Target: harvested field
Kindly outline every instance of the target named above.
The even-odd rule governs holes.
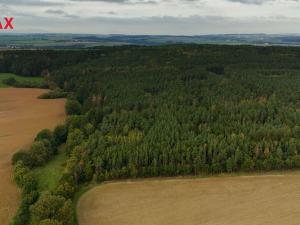
[[[97,187],[84,194],[79,201],[77,208],[78,217],[80,225],[221,225],[260,225],[264,224],[281,225],[287,225],[300,224],[300,174],[295,173],[291,174],[256,176],[224,177],[216,178],[190,179],[143,180],[134,182],[120,182],[104,184]]]
[[[35,136],[41,129],[48,128],[52,129],[58,124],[64,121],[65,116],[64,109],[65,99],[51,100],[41,100],[36,98],[47,90],[35,89],[22,89],[8,88],[6,89],[0,89],[0,185],[0,218],[1,224],[5,225],[9,223],[10,220],[16,211],[20,195],[17,188],[12,180],[12,175],[11,158],[14,152],[29,145],[33,140]]]

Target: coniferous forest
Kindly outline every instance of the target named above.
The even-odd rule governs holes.
[[[44,76],[54,96],[67,95],[66,111],[68,115],[66,123],[57,127],[53,132],[46,130],[40,132],[29,150],[16,153],[13,158],[15,180],[22,190],[23,196],[22,205],[13,224],[25,224],[19,221],[31,221],[35,224],[74,224],[72,200],[80,185],[93,181],[100,182],[108,180],[144,177],[190,175],[239,172],[264,171],[300,168],[300,48],[292,47],[226,46],[217,45],[172,45],[151,47],[126,46],[120,47],[101,47],[89,50],[55,51],[13,51],[1,52],[0,71],[14,73],[25,76]],[[67,157],[65,172],[58,186],[55,190],[42,195],[38,193],[31,169],[42,166],[54,156],[61,145],[65,146]]]

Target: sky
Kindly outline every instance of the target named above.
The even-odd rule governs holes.
[[[14,32],[25,33],[78,33],[101,34],[141,34],[164,35],[191,35],[214,34],[266,33],[277,34],[300,33],[300,0],[0,0],[0,21],[3,21],[3,17],[14,17]]]

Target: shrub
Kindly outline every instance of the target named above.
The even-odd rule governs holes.
[[[32,217],[34,222],[34,224],[39,224],[43,221],[48,219],[49,220],[53,220],[59,222],[64,225],[71,225],[73,222],[73,211],[72,204],[71,200],[66,200],[64,197],[45,192],[35,204],[30,207],[30,212],[32,213]]]
[[[29,169],[29,168],[24,165],[23,162],[19,161],[14,167],[13,176],[14,174],[14,180],[16,183],[21,189],[23,193],[24,194],[32,192],[36,190],[37,188],[37,183],[32,173]]]
[[[20,160],[25,166],[29,167],[32,167],[44,165],[50,158],[52,155],[56,154],[57,148],[52,146],[52,143],[45,137],[48,137],[46,130],[42,132],[41,132],[33,143],[28,151],[25,150],[21,150],[17,152],[13,155],[12,160],[13,165],[17,164]]]
[[[95,130],[94,126],[90,123],[87,123],[84,127],[84,131],[86,136],[88,136],[92,134]]]
[[[37,187],[37,183],[32,173],[29,169],[29,168],[25,166],[23,162],[19,160],[15,165],[14,168],[13,173],[14,179],[16,183],[20,188],[22,191],[22,199],[21,204],[16,215],[15,216],[11,224],[12,225],[21,225],[28,224],[29,218],[30,220],[29,206],[35,202],[37,200],[38,196]]]
[[[68,153],[69,153],[84,140],[84,136],[82,131],[79,129],[74,129],[73,131],[68,134],[67,143],[66,141],[67,147],[67,149]]]
[[[38,97],[40,99],[51,99],[66,98],[67,96],[67,92],[63,92],[62,90],[58,89],[56,90],[54,90],[43,94]]]
[[[10,224],[11,225],[23,225],[28,223],[30,215],[29,214],[29,210],[28,206],[21,204],[21,205],[18,210],[15,216]]]
[[[35,141],[36,141],[45,140],[43,139],[51,140],[52,138],[52,133],[49,129],[45,129],[41,131],[40,131],[37,135],[35,139]]]
[[[225,71],[224,66],[212,66],[210,67],[209,68],[208,66],[207,71],[214,73],[218,75],[224,75],[225,73]]]
[[[36,190],[37,188],[37,182],[34,177],[32,173],[33,172],[29,172],[25,174],[24,174],[22,178],[22,189],[24,193],[30,193]]]
[[[42,221],[38,224],[41,225],[64,225],[62,223],[56,220],[48,219]]]
[[[74,184],[72,184],[69,182],[60,182],[61,184],[56,188],[55,193],[62,196],[66,198],[71,198],[73,197],[76,190],[74,186]]]
[[[29,152],[31,160],[32,160],[32,165],[35,166],[40,166],[46,163],[50,157],[51,155],[51,151],[49,148],[50,147],[48,143],[48,148],[46,146],[47,141],[35,141],[32,145]]]
[[[45,82],[40,83],[31,81],[21,81],[23,82],[16,81],[12,86],[19,88],[40,88],[44,89],[48,88],[48,84]]]
[[[25,184],[24,183],[24,176],[29,173],[30,173],[30,171],[28,167],[26,167],[22,161],[18,161],[14,167],[13,172],[14,181],[15,181],[18,186],[22,189]]]
[[[73,198],[76,191],[76,181],[73,173],[70,174],[70,173],[65,172],[62,176],[59,182],[59,184],[56,188],[54,192],[57,196],[58,195],[65,197],[66,199],[70,199]]]
[[[25,150],[21,150],[15,153],[14,154],[12,158],[12,164],[15,165],[18,161],[22,161],[23,162],[25,166],[29,166],[29,167],[33,166],[31,164],[31,159],[28,151]]]
[[[241,167],[242,170],[248,172],[253,171],[254,169],[255,164],[254,163],[252,159],[250,158],[246,158]]]
[[[7,85],[10,86],[14,86],[17,82],[15,78],[11,77],[10,78],[4,79],[2,82]]]
[[[67,137],[68,133],[68,131],[66,125],[60,125],[56,127],[53,133],[53,142],[56,147],[65,142],[66,142]]]
[[[77,100],[69,99],[68,99],[66,103],[66,113],[69,115],[77,115],[81,114],[81,105]]]

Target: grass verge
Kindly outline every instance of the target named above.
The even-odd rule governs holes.
[[[39,85],[42,85],[44,83],[44,79],[41,77],[24,77],[20,76],[10,73],[0,73],[0,88],[2,88],[9,87],[9,86],[3,83],[3,80],[10,78],[14,78],[16,81],[21,82],[31,82],[35,83]]]
[[[64,168],[67,158],[66,154],[61,150],[60,150],[58,154],[48,163],[45,166],[36,168],[33,171],[34,176],[36,179],[38,183],[38,190],[41,192],[48,190],[52,190],[57,187],[61,178],[63,174]]]

